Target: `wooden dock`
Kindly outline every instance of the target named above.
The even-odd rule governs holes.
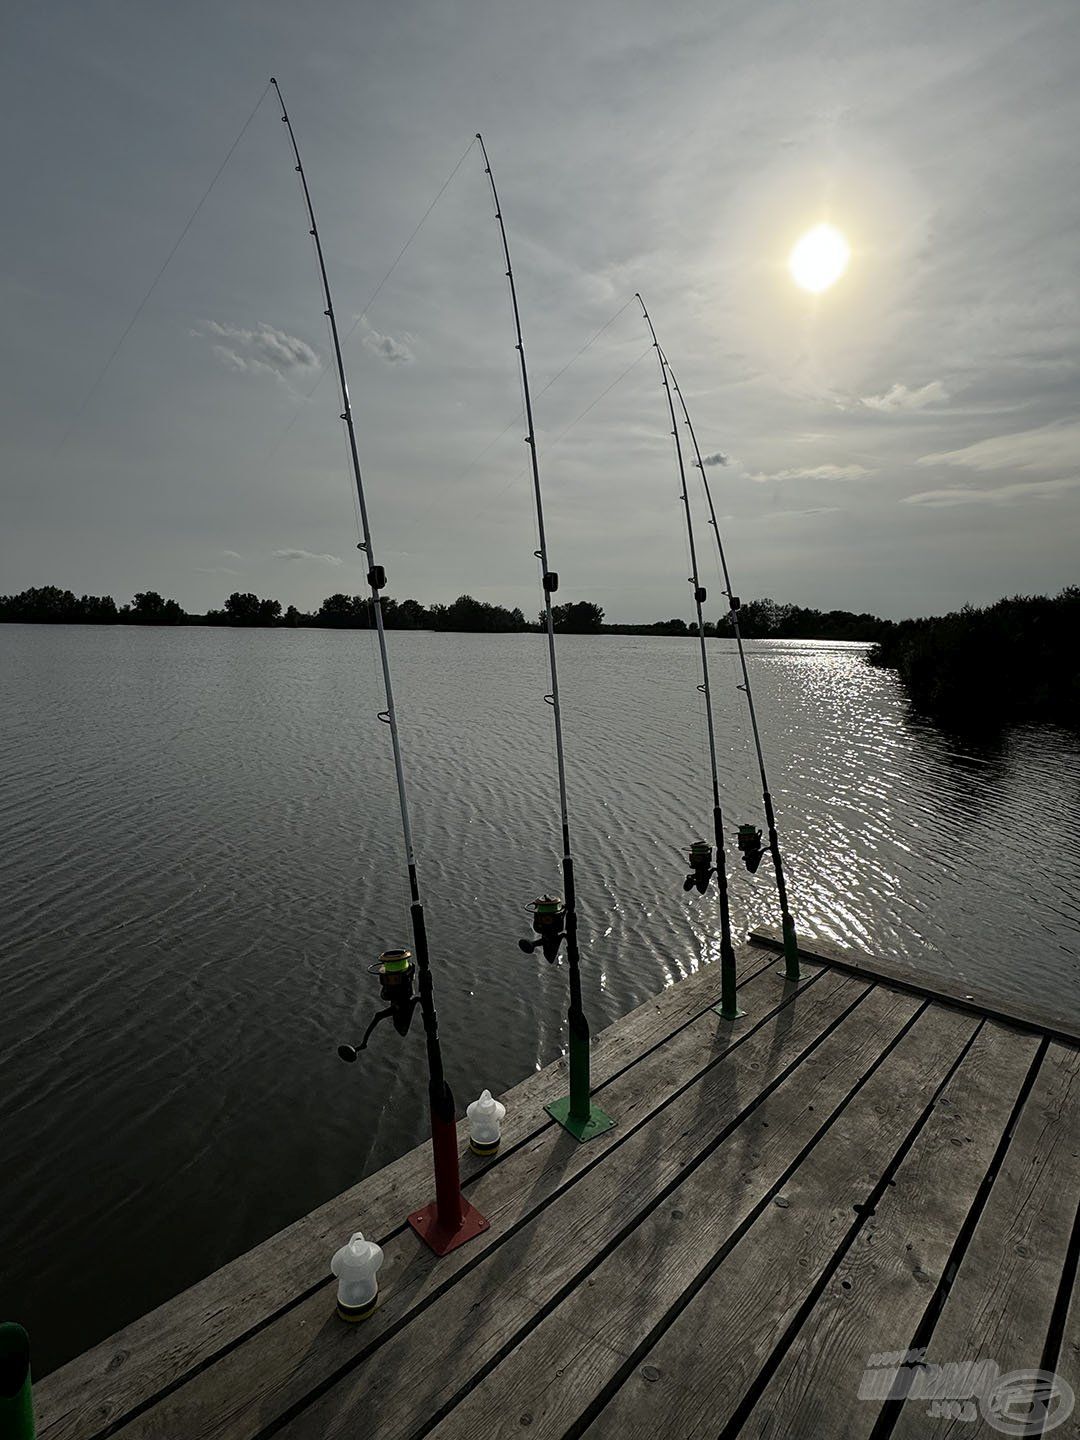
[[[404,1223],[407,1211],[430,1198],[430,1148],[421,1146],[42,1381],[35,1389],[39,1440],[224,1440],[527,1436],[662,1440],[695,1437],[843,1440],[1039,1433],[1039,1428],[1003,1430],[983,1397],[887,1399],[899,1353],[924,1349],[927,1366],[995,1363],[1002,1373],[1044,1369],[1080,1393],[1080,1044],[1047,1018],[992,1013],[972,996],[933,994],[856,956],[841,966],[819,951],[798,985],[785,983],[770,951],[748,945],[738,957],[743,1020],[725,1023],[711,1008],[719,992],[714,968],[683,980],[594,1038],[593,1080],[615,1129],[579,1146],[542,1109],[566,1090],[564,1064],[549,1066],[508,1093],[502,1152],[492,1161],[463,1154],[465,1193],[492,1221],[488,1233],[437,1260]],[[329,1256],[358,1228],[385,1247],[378,1310],[357,1327],[336,1319]],[[1064,1391],[1050,1408],[1059,1435],[1080,1436],[1080,1408],[1066,1420]]]

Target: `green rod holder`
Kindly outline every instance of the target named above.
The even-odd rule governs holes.
[[[738,1005],[736,966],[734,950],[727,946],[722,946],[720,967],[721,977],[721,1003],[711,1008],[725,1020],[734,1020],[742,1017],[747,1013]]]
[[[572,1011],[569,1017],[569,1047],[568,1062],[570,1085],[570,1094],[545,1107],[548,1113],[580,1142],[590,1140],[612,1128],[614,1121],[591,1100],[590,1065],[590,1040],[587,1022],[582,1011],[576,1016]]]
[[[22,1326],[12,1322],[0,1323],[0,1440],[34,1440],[35,1434],[30,1367],[29,1337]]]
[[[784,977],[786,981],[797,982],[801,979],[798,942],[794,919],[790,913],[785,912],[782,916],[783,947],[785,960]]]

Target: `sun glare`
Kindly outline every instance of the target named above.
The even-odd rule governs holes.
[[[793,279],[801,288],[814,293],[822,292],[833,284],[844,274],[851,256],[851,250],[843,234],[831,224],[820,223],[804,234],[794,246],[788,260],[788,267]]]

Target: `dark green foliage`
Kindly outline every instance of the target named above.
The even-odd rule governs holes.
[[[935,719],[963,729],[992,728],[1017,721],[1052,721],[1074,725],[1080,722],[1080,586],[1064,588],[1056,597],[1011,597],[981,610],[970,606],[946,616],[904,621],[892,627],[867,657],[875,665],[897,670],[914,704]]]
[[[174,624],[182,622],[186,617],[178,603],[172,600],[165,600],[159,593],[150,591],[136,593],[128,617],[132,623],[149,624]]]
[[[769,597],[744,603],[739,612],[740,631],[745,639],[807,639],[853,641],[877,641],[887,634],[892,623],[866,613],[855,613],[838,610],[826,612],[790,604],[778,604]],[[726,613],[716,624],[716,635],[726,638],[733,636],[730,616]]]
[[[0,621],[31,623],[99,624],[126,623],[175,624],[187,619],[182,609],[175,601],[165,600],[155,592],[143,592],[136,595],[132,604],[118,608],[112,596],[84,595],[79,599],[69,590],[62,590],[55,586],[33,587],[15,595],[0,596]]]
[[[432,606],[429,612],[431,627],[437,630],[484,632],[510,632],[529,628],[520,609],[509,610],[503,607],[476,600],[468,595],[461,595],[449,606]]]
[[[552,607],[553,627],[557,633],[599,634],[603,626],[604,611],[599,605],[585,601],[566,603]],[[539,619],[540,628],[546,629],[546,612],[541,612]]]
[[[386,629],[431,629],[439,631],[476,632],[513,632],[529,628],[520,609],[510,610],[463,594],[449,605],[433,605],[428,609],[411,597],[400,602],[386,595],[382,599],[383,623]],[[374,622],[371,598],[338,593],[325,599],[315,617],[299,617],[298,623],[337,628],[371,628]]]

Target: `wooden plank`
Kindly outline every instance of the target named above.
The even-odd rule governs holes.
[[[529,1436],[562,1437],[631,1367],[634,1372],[586,1432],[598,1436],[714,1439],[762,1365],[761,1360],[854,1219],[852,1205],[865,1200],[979,1022],[936,1008],[924,1011],[849,1101],[859,1071],[848,1072],[846,1089],[819,1104],[808,1061],[734,1134],[734,1143],[753,1164],[757,1154],[774,1146],[774,1130],[801,1129],[799,1146],[766,1169],[767,1184],[732,1195],[730,1164],[722,1153],[710,1157],[607,1257],[601,1266],[557,1308],[431,1432],[441,1440],[504,1434],[506,1396],[512,1395],[515,1413],[530,1415]],[[704,1279],[741,1221],[750,1218],[794,1163],[797,1167],[681,1313],[687,1292]],[[678,1316],[638,1365],[631,1361],[673,1312]],[[831,1038],[843,1046],[849,1020]],[[815,1112],[807,1115],[805,1100],[814,1095]],[[799,1164],[802,1150],[819,1137]]]
[[[988,1022],[983,1026],[865,1226],[861,1229],[739,1432],[740,1440],[775,1440],[782,1436],[843,1436],[845,1440],[868,1440],[882,1406],[871,1398],[857,1399],[869,1356],[905,1351],[910,1345],[1001,1140],[1041,1042],[1038,1037]]]
[[[1080,1050],[1053,1044],[1048,1049],[967,1250],[964,1254],[927,1348],[926,1360],[930,1364],[986,1360],[996,1362],[1002,1373],[1040,1367],[1080,1194]],[[928,1404],[911,1398],[898,1406],[899,1417],[892,1433],[896,1440],[966,1436],[978,1440],[992,1440],[1001,1433],[979,1408],[977,1419],[965,1420],[927,1414]]]
[[[1045,1004],[1033,1003],[977,991],[939,975],[932,978],[924,970],[916,971],[892,961],[884,961],[826,940],[800,937],[799,955],[812,963],[838,967],[870,983],[886,983],[995,1020],[999,1023],[1032,1029],[1068,1044],[1080,1044],[1080,1028],[1057,1013],[1051,999]],[[783,951],[782,935],[778,927],[764,925],[749,933],[750,943],[774,951]]]
[[[1070,1388],[1080,1407],[1080,1266],[1073,1273],[1067,1305],[1063,1318],[1059,1350],[1053,1365],[1055,1372]],[[1076,1216],[1074,1220],[1073,1248],[1080,1244],[1080,1200],[1078,1200]],[[1075,1247],[1073,1253],[1075,1260]]]
[[[871,991],[821,1042],[826,994],[817,985],[780,1017],[789,1021],[760,1031],[735,1052],[735,1063],[719,1065],[545,1212],[542,1224],[528,1224],[509,1238],[493,1260],[461,1278],[387,1347],[383,1347],[279,1432],[283,1440],[344,1440],[362,1433],[397,1440],[423,1433],[433,1417],[457,1403],[479,1374],[535,1331],[538,1315],[568,1294],[588,1292],[603,1267],[588,1273],[607,1252],[621,1253],[638,1228],[661,1213],[666,1230],[679,1223],[683,1211],[669,1193],[683,1175],[708,1168],[707,1199],[720,1235],[728,1232],[765,1194],[822,1122],[918,1008],[906,997]],[[506,1419],[506,1396],[516,1395],[517,1378],[503,1386],[499,1365],[483,1388],[498,1418]],[[539,1382],[527,1369],[520,1381],[525,1387]],[[631,1297],[641,1289],[642,1275],[632,1277]],[[771,1095],[761,1096],[774,1077],[779,1082]],[[562,1357],[544,1375],[551,1382]]]
[[[326,1256],[363,1218],[367,1233],[385,1239],[399,1230],[409,1209],[430,1189],[430,1146],[425,1142],[143,1317],[34,1385],[40,1440],[83,1440],[95,1436],[235,1343],[305,1291],[326,1281]],[[719,967],[706,966],[645,1003],[595,1036],[592,1052],[593,1087],[600,1088],[680,1027],[707,1011],[718,995]],[[508,1107],[502,1155],[494,1162],[463,1153],[462,1174],[465,1184],[504,1159],[509,1151],[551,1123],[542,1106],[566,1091],[567,1068],[565,1056],[523,1080],[502,1097]],[[769,969],[770,963],[748,948],[738,952],[740,982]]]
[[[243,1437],[260,1432],[268,1404],[283,1412],[353,1359],[359,1347],[370,1350],[412,1314],[504,1242],[513,1227],[538,1214],[555,1194],[599,1166],[608,1150],[629,1144],[628,1136],[684,1085],[691,1085],[734,1046],[734,1056],[748,1050],[747,1068],[753,1072],[755,1052],[772,1049],[776,1026],[787,1028],[785,1019],[768,1020],[769,1006],[784,999],[785,989],[770,973],[761,973],[740,992],[760,1018],[759,1032],[725,1022],[709,1010],[605,1087],[605,1102],[619,1118],[616,1128],[584,1146],[576,1145],[560,1127],[550,1126],[477,1181],[470,1194],[491,1222],[491,1230],[443,1259],[436,1259],[408,1229],[387,1239],[380,1279],[381,1306],[359,1332],[340,1324],[333,1315],[332,1290],[329,1283],[117,1431],[124,1440],[172,1439],[178,1435]],[[808,1039],[866,990],[846,977],[828,976],[804,1023]],[[790,1012],[811,997],[803,992],[785,1002]],[[683,1136],[684,1151],[696,1143]]]

